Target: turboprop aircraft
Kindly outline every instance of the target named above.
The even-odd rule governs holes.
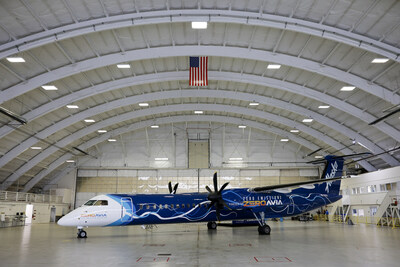
[[[178,183],[174,187],[169,183],[170,194],[109,194],[93,197],[82,206],[70,212],[59,220],[58,224],[62,226],[73,226],[78,228],[78,238],[86,238],[87,234],[82,228],[96,226],[113,226],[203,222],[207,222],[208,229],[216,229],[217,225],[216,221],[255,219],[259,222],[258,231],[260,235],[269,235],[272,229],[265,222],[267,218],[273,218],[297,215],[326,205],[341,199],[339,192],[344,161],[346,156],[330,156],[322,160],[314,161],[313,163],[325,162],[325,169],[321,180],[314,180],[310,181],[251,188],[225,189],[229,183],[225,183],[218,190],[217,173],[214,174],[213,180],[214,190],[206,186],[207,193],[188,193],[176,194]]]

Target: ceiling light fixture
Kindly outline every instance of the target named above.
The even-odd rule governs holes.
[[[106,130],[98,130],[98,133],[106,133],[108,131]]]
[[[6,59],[10,62],[14,63],[18,63],[25,62],[25,60],[21,57],[7,57]]]
[[[150,105],[147,103],[139,103],[139,106],[142,107],[147,107]]]
[[[296,129],[293,129],[289,131],[292,133],[298,133],[300,131]]]
[[[244,129],[248,126],[243,125],[239,125],[238,128],[243,129]]]
[[[117,64],[117,67],[121,69],[127,69],[132,67],[128,64]]]
[[[159,128],[159,125],[151,125],[151,128]]]
[[[72,160],[66,160],[67,163],[74,163],[76,161]]]
[[[75,105],[67,105],[66,107],[70,109],[76,109],[80,107],[76,105]]]
[[[207,29],[208,23],[206,22],[192,22],[191,25],[192,29]]]
[[[355,87],[353,86],[344,86],[339,90],[344,91],[351,91],[355,89]]]
[[[250,101],[249,106],[257,106],[260,104],[256,102],[251,102]]]
[[[39,147],[34,147],[36,146],[32,147],[31,148],[31,149],[36,150],[41,150],[43,148]]]
[[[193,114],[203,114],[204,112],[199,110],[197,110],[193,112],[195,113]]]
[[[108,139],[109,142],[116,142],[118,140],[114,139]]]
[[[321,105],[317,108],[322,109],[327,109],[331,107],[328,105]]]
[[[166,157],[162,157],[158,158],[155,158],[155,161],[168,161],[168,158]]]
[[[53,90],[58,90],[58,88],[56,86],[52,85],[44,85],[40,87],[44,88],[43,89],[48,91]]]
[[[241,161],[244,159],[240,157],[237,158],[229,158],[229,161]]]
[[[88,123],[93,123],[96,121],[92,119],[85,119],[84,121]]]
[[[316,155],[318,156],[315,156],[316,159],[320,159],[324,157],[322,156]]]
[[[282,142],[288,142],[289,140],[290,139],[283,138],[279,140]]]
[[[280,69],[281,65],[277,64],[269,64],[267,67],[267,69]]]
[[[371,63],[385,63],[389,61],[389,59],[387,58],[376,58],[372,60]]]
[[[302,122],[307,122],[305,123],[311,122],[314,120],[312,119],[303,119]]]

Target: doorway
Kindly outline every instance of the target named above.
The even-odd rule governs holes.
[[[50,222],[54,222],[55,224],[56,220],[56,207],[52,206],[54,207],[51,207],[50,216]]]

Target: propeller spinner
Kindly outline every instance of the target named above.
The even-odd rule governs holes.
[[[220,220],[220,210],[224,208],[225,207],[229,209],[231,209],[225,202],[222,197],[222,192],[226,187],[229,183],[230,182],[226,182],[218,191],[217,177],[217,173],[214,173],[213,180],[214,187],[214,191],[213,191],[207,186],[205,187],[210,194],[208,196],[208,200],[212,201],[209,205],[209,208],[214,205],[216,209],[216,215],[219,222]]]

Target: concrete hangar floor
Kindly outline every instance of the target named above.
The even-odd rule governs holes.
[[[302,222],[285,220],[284,222],[268,222],[272,229],[271,236],[260,236],[255,226],[241,227],[219,227],[216,231],[208,230],[206,224],[184,224],[162,225],[150,230],[145,230],[138,226],[99,228],[95,227],[87,229],[88,239],[76,239],[76,229],[52,224],[38,224],[30,226],[0,229],[0,266],[150,266],[316,266],[399,266],[400,230],[361,224],[352,226],[343,224],[313,221],[309,222]]]

